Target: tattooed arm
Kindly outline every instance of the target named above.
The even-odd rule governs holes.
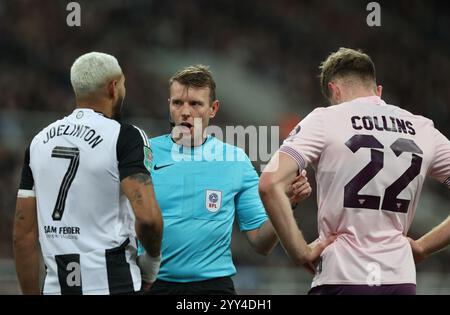
[[[160,255],[160,250],[162,237],[163,223],[160,209],[156,201],[151,178],[148,174],[139,173],[125,178],[121,181],[121,186],[122,190],[129,200],[135,213],[136,221],[136,232],[138,237],[149,256],[156,257]]]
[[[39,255],[38,238],[37,218],[36,209],[36,198],[32,197],[23,198],[19,196],[17,199],[14,224],[13,243],[16,270],[21,288],[23,294],[40,294],[39,281],[40,259]]]

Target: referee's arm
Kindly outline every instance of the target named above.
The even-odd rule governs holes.
[[[278,243],[278,237],[270,220],[266,220],[260,227],[252,229],[246,229],[246,234],[252,248],[259,254],[266,256],[270,254]],[[293,181],[287,185],[286,194],[289,198],[293,209],[299,201],[308,198],[311,194],[311,187],[306,176],[306,171],[303,171],[302,173],[295,177]],[[256,173],[253,167],[248,169],[249,173],[247,175],[250,179],[254,173],[255,181],[247,181],[250,186],[246,187],[252,192],[254,188],[257,194],[258,175]],[[253,207],[247,204],[246,207]]]
[[[266,211],[264,208],[258,193],[258,187],[259,177],[248,156],[242,151],[237,150],[239,155],[240,154],[245,163],[239,163],[243,168],[239,171],[242,175],[242,183],[238,194],[235,200],[238,220],[241,231],[245,231],[250,244],[253,249],[257,253],[265,256],[270,254],[278,243],[278,237],[270,220],[268,220]],[[308,197],[311,193],[311,188],[306,176],[306,172],[293,177],[293,178],[286,187],[285,193],[290,199],[291,204],[294,205],[298,202]]]
[[[272,225],[269,219],[259,228],[254,230],[246,231],[246,234],[252,248],[259,254],[266,256],[270,254],[278,243],[278,238]]]
[[[260,228],[252,230],[246,232],[248,239],[253,249],[258,253],[266,256],[270,254],[278,243],[278,237],[270,220],[267,220]],[[296,177],[291,185],[288,185],[287,195],[290,199],[292,209],[294,209],[299,201],[303,200],[309,197],[312,191],[310,185],[306,176],[306,170]]]

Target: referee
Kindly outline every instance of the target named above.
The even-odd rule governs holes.
[[[162,257],[160,270],[156,280],[148,291],[150,294],[205,295],[211,294],[224,295],[236,295],[232,277],[236,272],[232,259],[230,246],[233,223],[236,216],[241,231],[245,231],[252,248],[259,254],[268,255],[276,245],[278,240],[258,194],[258,175],[244,151],[210,136],[205,136],[204,131],[219,109],[219,102],[216,98],[215,91],[216,86],[213,78],[207,67],[200,65],[185,68],[175,74],[169,81],[170,89],[169,105],[171,122],[174,127],[172,133],[150,139],[153,152],[153,166],[151,173],[154,183],[156,197],[162,211],[164,222],[164,229],[161,253]],[[309,196],[311,189],[304,174],[296,179],[292,201]],[[140,258],[144,281],[151,282],[146,272],[144,248],[139,247]]]

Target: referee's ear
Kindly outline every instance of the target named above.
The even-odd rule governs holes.
[[[214,118],[219,109],[220,105],[219,101],[217,100],[216,100],[212,103],[211,107],[210,118]]]

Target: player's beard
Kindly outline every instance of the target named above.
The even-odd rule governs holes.
[[[120,122],[121,122],[122,118],[122,110],[123,106],[124,98],[123,96],[120,96],[117,101],[114,107],[113,106],[113,111],[112,118],[117,121]]]

